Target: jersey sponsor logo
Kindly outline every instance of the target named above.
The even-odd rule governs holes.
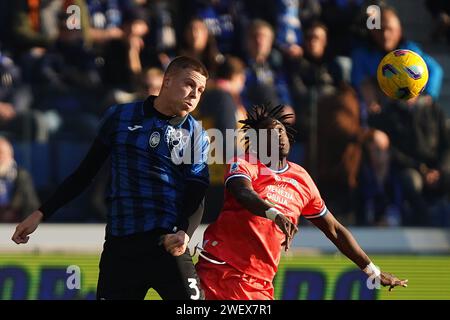
[[[269,185],[267,188],[267,192],[266,196],[268,200],[275,203],[280,204],[284,206],[288,206],[289,201],[293,201],[294,197],[292,193],[285,189],[286,186],[280,186]]]
[[[128,126],[128,130],[132,131],[136,131],[135,130],[143,128],[141,125],[133,125],[135,126],[130,127],[132,126]]]
[[[168,126],[166,132],[165,136],[165,140],[168,145],[170,152],[174,149],[178,150],[176,151],[181,151],[187,144],[189,139],[189,135],[185,134],[182,133],[187,130],[180,129],[176,129],[172,126]]]
[[[275,181],[280,182],[278,181],[282,181],[282,178],[280,177],[276,174],[274,176]]]
[[[239,167],[239,162],[235,162],[230,165],[230,169],[229,173],[233,173],[237,171]]]
[[[294,178],[289,178],[287,181],[293,185],[294,187],[299,188],[300,188],[300,186],[297,180],[293,179]]]
[[[154,148],[157,147],[160,141],[160,133],[156,131],[152,133],[149,139],[149,143],[150,147]]]

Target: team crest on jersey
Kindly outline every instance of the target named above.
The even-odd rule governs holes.
[[[160,141],[160,133],[156,131],[152,133],[149,139],[149,143],[150,147],[154,148],[157,147]]]
[[[238,170],[239,166],[239,162],[235,162],[230,165],[230,169],[229,173],[232,173]]]

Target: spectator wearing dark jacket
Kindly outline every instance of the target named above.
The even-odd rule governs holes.
[[[427,96],[421,96],[405,102],[395,101],[381,110],[381,112],[369,115],[369,125],[385,132],[389,137],[391,144],[391,157],[393,167],[399,172],[404,196],[411,207],[411,216],[406,218],[405,224],[422,225],[430,223],[429,206],[426,200],[431,198],[435,199],[447,195],[449,191],[450,171],[450,153],[448,133],[445,122],[446,118],[442,109]]]
[[[244,104],[246,108],[251,108],[251,105],[267,103],[270,101],[273,105],[282,104],[292,105],[292,100],[288,85],[286,72],[282,55],[279,51],[273,48],[274,38],[275,34],[271,25],[264,21],[256,19],[251,24],[248,30],[247,37],[247,57],[246,62],[247,66],[246,79],[246,84],[242,95]]]
[[[307,168],[313,172],[317,170],[316,179],[319,187],[328,207],[342,219],[350,223],[352,218],[351,214],[355,209],[348,204],[353,204],[354,192],[358,185],[358,174],[361,164],[363,144],[372,132],[362,127],[360,122],[359,105],[355,91],[349,86],[344,86],[342,90],[332,95],[323,96],[318,102],[317,142],[307,147],[308,157]],[[313,158],[310,154],[314,148],[317,148],[317,159]]]

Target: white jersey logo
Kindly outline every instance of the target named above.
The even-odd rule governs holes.
[[[133,127],[129,126],[128,125],[128,129],[131,131],[134,131],[138,129],[143,128],[141,125],[134,125]]]

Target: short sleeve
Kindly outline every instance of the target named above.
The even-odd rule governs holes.
[[[237,177],[241,177],[247,179],[251,182],[257,178],[257,166],[244,159],[241,157],[234,157],[227,165],[224,177],[224,184],[226,185],[229,180]]]
[[[308,174],[307,179],[307,185],[309,189],[310,200],[309,201],[302,211],[302,216],[308,219],[312,219],[321,217],[327,214],[328,211],[317,187],[311,177]]]
[[[200,182],[209,185],[209,171],[207,162],[209,149],[210,145],[210,140],[207,134],[203,129],[196,134],[194,133],[192,137],[193,141],[191,141],[193,146],[192,150],[193,154],[191,164],[187,166],[186,177],[187,180],[192,180]]]
[[[111,138],[110,138],[113,131],[114,125],[114,116],[116,113],[118,109],[118,105],[114,105],[114,106],[109,107],[104,113],[100,121],[100,124],[97,135],[98,139],[104,144],[110,147],[111,145]]]

